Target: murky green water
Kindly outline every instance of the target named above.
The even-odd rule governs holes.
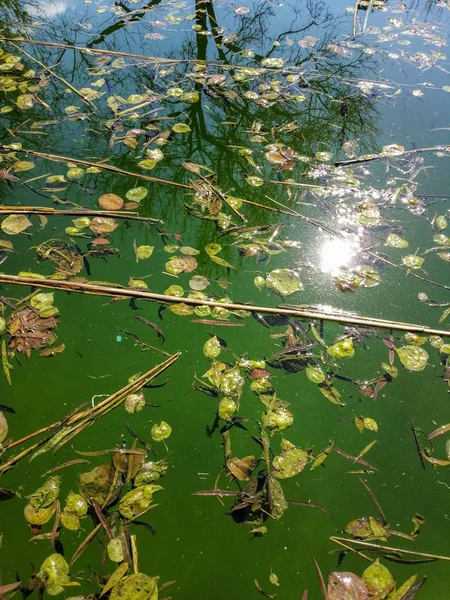
[[[193,275],[208,279],[207,298],[275,308],[284,304],[321,305],[372,317],[448,330],[448,319],[438,323],[448,298],[448,237],[434,217],[448,215],[448,127],[450,79],[447,56],[449,8],[445,1],[376,2],[374,11],[359,10],[353,38],[353,13],[347,2],[300,1],[296,3],[172,2],[56,3],[47,8],[22,3],[22,13],[3,2],[3,36],[27,38],[31,42],[2,42],[0,95],[2,205],[12,206],[97,209],[100,195],[111,192],[123,198],[138,185],[149,193],[132,210],[163,223],[116,218],[117,228],[104,236],[109,245],[95,245],[96,234],[89,227],[73,232],[73,216],[48,216],[48,222],[29,212],[30,225],[19,236],[1,232],[2,272],[13,276],[28,271],[47,278],[59,270],[54,261],[38,259],[36,248],[53,238],[86,256],[81,271],[65,269],[61,279],[131,286],[130,278],[144,282],[150,292],[163,293],[174,284],[188,296]],[[61,469],[61,506],[70,490],[77,491],[78,474],[110,461],[111,454],[80,457],[76,451],[95,453],[133,444],[130,428],[169,464],[153,509],[141,517],[156,533],[131,522],[139,553],[139,571],[174,584],[160,592],[160,598],[258,598],[255,578],[266,593],[285,599],[322,597],[312,558],[317,560],[325,576],[337,570],[361,574],[370,562],[356,554],[339,555],[330,536],[341,535],[350,520],[379,515],[373,500],[358,479],[364,478],[383,508],[391,530],[411,534],[416,513],[426,519],[415,541],[392,535],[369,543],[450,557],[448,467],[420,461],[411,426],[424,430],[417,440],[433,457],[445,462],[447,434],[427,443],[425,435],[449,421],[446,357],[426,339],[427,366],[419,372],[405,368],[395,355],[397,372],[373,400],[364,384],[386,375],[381,363],[390,363],[386,329],[363,330],[323,321],[298,320],[304,331],[285,323],[266,325],[248,315],[225,314],[225,321],[241,326],[220,326],[220,314],[201,311],[181,317],[159,303],[54,291],[54,303],[59,310],[55,345],[66,344],[63,353],[42,359],[37,349],[10,357],[12,386],[1,373],[1,403],[16,412],[4,412],[9,428],[2,465],[31,443],[8,449],[7,445],[63,417],[81,404],[121,389],[132,375],[145,372],[167,357],[152,349],[142,350],[134,338],[180,357],[144,394],[150,407],[130,415],[122,405],[73,438],[57,452],[23,460],[1,476],[0,487],[15,490],[19,495],[1,503],[1,582],[26,581],[52,551],[49,539],[35,541],[23,514],[27,496],[43,483],[46,470],[81,457],[91,462]],[[289,403],[293,425],[270,436],[271,458],[279,454],[282,437],[308,452],[308,465],[295,477],[280,480],[286,499],[314,502],[333,514],[292,503],[278,520],[261,511],[259,524],[235,523],[229,511],[237,499],[192,496],[198,490],[212,490],[224,465],[223,418],[214,426],[220,399],[191,388],[212,367],[202,348],[212,334],[222,337],[227,345],[216,360],[233,365],[239,357],[266,362],[277,397]],[[260,462],[253,475],[265,469],[258,428],[266,408],[250,387],[249,369],[240,368],[245,381],[230,437],[233,457],[255,456]],[[449,563],[445,560],[423,563],[418,555],[381,556],[399,586],[414,574],[427,581],[416,595],[423,600],[448,597]],[[101,530],[69,572],[80,588],[67,587],[60,597],[99,595],[103,583],[116,567],[104,554],[105,534]],[[253,281],[277,269],[289,269],[304,289],[283,298]],[[99,520],[92,510],[77,533],[61,527],[55,549],[68,559]],[[319,365],[344,406],[329,401],[305,373],[305,366]],[[179,246],[198,249],[192,271],[171,276],[166,265],[171,256],[185,256]],[[311,470],[314,460],[331,443],[355,458],[372,440],[377,442],[363,457],[375,470],[331,452],[321,466]],[[333,361],[318,338],[329,346],[342,335],[353,338],[355,357]],[[276,369],[273,354],[311,344],[300,362]],[[166,447],[151,438],[152,425],[164,420],[173,428]],[[1,295],[14,302],[30,294],[32,287],[2,284]],[[238,491],[248,483],[221,475],[217,488]],[[376,420],[379,430],[360,433],[354,421],[359,416]],[[385,151],[383,156],[335,169],[334,163]],[[422,269],[409,271],[402,259],[415,254],[425,259]],[[137,263],[134,246],[153,245],[153,255]],[[9,329],[3,336],[5,350],[11,346],[11,308],[2,304]],[[385,245],[390,233],[409,241],[406,249]],[[162,346],[155,330],[135,318],[138,314],[160,327],[166,339]],[[210,243],[220,244],[220,265],[204,249]],[[395,347],[408,345],[401,331],[393,331]],[[7,66],[7,53],[20,58],[19,68]],[[251,528],[265,524],[268,533],[254,537]],[[116,248],[116,256],[94,256],[106,248]],[[102,171],[104,163],[131,174]],[[51,533],[54,518],[35,534]],[[279,588],[269,582],[271,570],[279,577]],[[268,227],[261,233],[235,228]],[[418,301],[421,291],[429,296],[429,303]],[[103,511],[110,519],[118,504]],[[177,132],[177,123],[189,126],[185,133]],[[194,322],[199,319],[216,320],[217,325]],[[77,160],[100,165],[93,169]]]

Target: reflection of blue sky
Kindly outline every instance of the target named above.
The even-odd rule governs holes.
[[[34,17],[44,20],[51,20],[60,15],[65,13],[70,7],[69,0],[53,0],[53,1],[42,3],[42,2],[35,6],[28,7],[28,12]]]

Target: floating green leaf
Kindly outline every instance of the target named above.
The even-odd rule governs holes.
[[[346,338],[332,345],[327,348],[327,352],[333,359],[351,358],[355,355],[355,351],[352,338]]]
[[[402,261],[408,268],[413,270],[421,268],[424,262],[424,258],[414,255],[409,255],[404,257],[403,257]]]
[[[304,289],[300,279],[299,275],[296,271],[289,269],[277,269],[266,274],[266,284],[267,288],[283,297]]]
[[[191,129],[189,125],[182,123],[178,123],[174,125],[173,124],[172,130],[176,133],[186,133],[191,131]]]
[[[386,240],[386,245],[396,248],[405,248],[409,246],[409,245],[408,241],[393,233],[389,234]]]
[[[427,352],[422,348],[417,346],[408,345],[395,349],[404,367],[411,371],[422,371],[427,365],[428,360],[429,356]]]
[[[9,235],[16,235],[24,231],[33,224],[30,221],[27,216],[23,215],[10,215],[4,219],[1,224],[1,228],[3,232]]]
[[[217,336],[213,336],[204,344],[203,351],[204,355],[208,358],[212,359],[217,358],[220,354],[221,349],[221,345],[219,340]]]
[[[141,245],[143,246],[138,246],[136,249],[136,255],[138,259],[139,260],[143,260],[149,258],[152,254],[154,250],[154,247],[149,245]]]
[[[120,579],[118,583],[113,588],[110,596],[110,600],[158,600],[157,577],[151,577],[141,573],[136,573]]]
[[[362,575],[362,579],[366,584],[369,591],[370,592],[378,594],[380,599],[385,598],[395,585],[394,579],[389,570],[377,560],[366,568]]]
[[[169,424],[164,421],[160,421],[162,422],[158,426],[156,423],[152,426],[151,433],[152,439],[155,441],[160,442],[168,438],[172,434],[172,429]]]
[[[139,202],[144,199],[147,195],[149,191],[144,187],[140,186],[131,189],[127,191],[125,197],[126,195],[127,200],[134,202]]]
[[[37,576],[43,583],[49,595],[57,595],[63,592],[66,586],[71,585],[80,585],[70,581],[69,574],[69,567],[63,556],[55,553],[49,556],[42,564]]]

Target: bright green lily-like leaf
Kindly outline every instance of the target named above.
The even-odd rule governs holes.
[[[36,509],[47,507],[54,503],[58,496],[60,487],[60,477],[56,476],[52,476],[39,488],[28,497],[31,505]]]
[[[157,577],[151,577],[141,573],[136,573],[120,579],[118,583],[113,588],[110,596],[110,600],[158,600]]]
[[[392,233],[390,234],[389,234],[386,240],[386,245],[396,248],[405,248],[409,246],[409,242],[406,240],[397,235],[397,234]]]
[[[84,171],[82,168],[78,167],[73,167],[68,170],[66,175],[69,180],[74,181],[78,180],[79,179],[84,175]]]
[[[395,581],[389,570],[377,560],[367,568],[366,568],[362,575],[362,578],[370,592],[377,593],[380,600],[384,599],[394,587]]]
[[[171,285],[170,287],[165,290],[164,294],[167,295],[177,297],[183,297],[184,295],[184,291],[182,287],[178,285]]]
[[[422,371],[427,365],[428,360],[429,356],[427,352],[422,348],[417,346],[408,345],[395,349],[399,357],[401,362],[405,368],[411,371]]]
[[[420,269],[424,263],[424,259],[421,257],[414,255],[410,255],[403,257],[402,261],[408,268],[413,270]]]
[[[335,343],[327,348],[327,352],[333,359],[351,358],[355,355],[355,351],[352,338],[345,338],[345,339]]]
[[[254,284],[261,292],[264,287],[265,287],[266,283],[266,281],[264,277],[260,276],[256,276],[254,279]]]
[[[35,166],[36,165],[32,162],[28,161],[17,161],[13,166],[13,171],[16,172],[25,172],[30,170],[34,168]]]
[[[292,425],[294,419],[292,413],[288,409],[281,407],[277,407],[268,410],[262,414],[262,419],[263,425],[273,432],[281,431]]]
[[[310,366],[306,367],[305,372],[309,380],[316,384],[319,384],[324,382],[326,378],[326,377],[322,369],[318,366]]]
[[[24,509],[24,514],[26,521],[32,525],[42,525],[48,522],[53,516],[55,512],[56,508],[56,504],[54,503],[46,507],[36,508],[29,502]]]
[[[139,187],[132,188],[126,192],[125,197],[131,202],[139,202],[144,199],[147,195],[148,191],[145,187],[141,186],[137,186]]]
[[[138,246],[136,249],[136,255],[138,259],[139,260],[143,260],[148,258],[153,254],[154,248],[153,246],[147,245],[141,245],[143,246]]]
[[[51,307],[54,301],[54,293],[38,293],[30,299],[30,305],[39,313],[45,309]]]
[[[77,531],[81,528],[79,517],[71,512],[65,510],[61,512],[61,524],[67,529],[71,531]]]
[[[145,512],[149,507],[152,500],[153,494],[157,491],[162,489],[162,486],[151,484],[141,486],[134,489],[129,492],[122,497],[119,504],[119,511],[121,515],[130,520],[139,516]]]
[[[157,164],[155,160],[151,159],[145,159],[139,162],[138,161],[138,166],[143,169],[148,170],[152,170],[156,165]]]
[[[113,538],[108,542],[107,547],[107,551],[109,559],[113,562],[120,563],[123,561],[124,557],[122,541],[120,537],[116,537],[118,538]]]
[[[370,418],[364,418],[363,421],[364,428],[368,430],[377,432],[378,430],[378,425],[376,421],[374,419]]]
[[[204,344],[203,351],[204,355],[208,358],[212,359],[216,358],[220,355],[221,347],[220,341],[218,340],[217,336],[213,336]]]
[[[211,257],[216,255],[217,254],[221,251],[221,245],[220,245],[216,243],[210,243],[205,246],[205,250],[207,254]]]
[[[80,217],[72,221],[74,225],[77,229],[83,229],[90,226],[91,222],[91,219],[87,217]]]
[[[232,398],[223,397],[219,403],[218,412],[218,416],[223,419],[227,421],[231,421],[232,417],[233,417],[237,410],[237,406],[235,402]]]
[[[66,586],[79,584],[70,581],[69,574],[69,567],[66,561],[62,555],[56,553],[49,556],[42,564],[37,576],[43,583],[49,595],[57,595],[63,592]]]
[[[191,129],[189,125],[182,123],[178,123],[173,125],[172,130],[176,133],[187,133],[191,131]]]
[[[266,284],[267,288],[283,297],[304,289],[297,271],[289,269],[277,269],[270,272],[266,275]]]
[[[394,378],[398,376],[398,369],[394,366],[390,366],[389,364],[382,362],[381,366],[390,376]]]
[[[272,462],[273,472],[273,476],[280,479],[290,478],[296,475],[302,471],[307,463],[308,459],[308,453],[298,448],[293,444],[283,438],[282,443],[282,454],[274,457]]]
[[[151,433],[152,439],[155,441],[160,442],[168,438],[172,434],[172,429],[169,424],[162,420],[159,425],[155,424],[152,426]]]
[[[70,491],[67,497],[66,502],[65,510],[69,512],[74,514],[79,517],[82,517],[86,515],[88,510],[88,505],[85,499],[79,494]]]

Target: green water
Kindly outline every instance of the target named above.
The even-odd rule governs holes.
[[[448,263],[427,249],[435,246],[432,218],[448,213],[449,155],[442,149],[367,162],[335,173],[329,165],[346,158],[343,143],[357,140],[356,156],[378,152],[394,143],[410,150],[448,144],[449,68],[446,53],[449,13],[446,2],[411,0],[371,11],[363,34],[366,11],[358,12],[357,35],[352,39],[353,14],[345,2],[308,0],[292,4],[247,3],[248,14],[236,14],[237,3],[152,2],[96,3],[57,3],[46,9],[24,4],[25,15],[2,2],[4,35],[188,62],[160,64],[126,56],[125,66],[102,70],[93,53],[39,45],[18,45],[66,81],[49,76],[32,108],[20,111],[15,102],[18,92],[1,92],[0,118],[3,170],[22,159],[34,162],[33,170],[15,173],[19,180],[0,185],[1,201],[6,205],[69,207],[54,198],[94,209],[101,194],[112,192],[122,197],[137,184],[149,190],[137,209],[140,215],[164,221],[156,227],[141,221],[117,219],[118,228],[107,237],[120,257],[88,258],[89,268],[77,274],[88,282],[104,281],[127,286],[130,277],[144,280],[152,292],[163,293],[171,285],[181,285],[187,296],[192,275],[203,275],[209,279],[208,297],[277,307],[284,301],[268,289],[258,290],[253,278],[278,268],[296,269],[305,289],[283,299],[287,304],[327,305],[373,317],[448,329],[447,321],[437,323],[443,310],[417,301],[421,291],[438,304],[448,302]],[[307,467],[295,477],[281,481],[286,499],[317,502],[333,514],[291,504],[280,520],[266,519],[267,533],[259,539],[250,535],[251,525],[235,523],[229,513],[234,499],[193,496],[194,491],[212,489],[225,460],[219,429],[210,434],[219,400],[191,389],[195,374],[200,379],[212,364],[202,351],[210,332],[227,340],[219,359],[233,364],[237,356],[261,361],[282,350],[284,326],[264,327],[252,317],[229,319],[245,327],[224,327],[190,322],[199,316],[178,316],[158,304],[55,291],[60,316],[56,332],[65,352],[50,358],[40,358],[37,350],[10,358],[12,386],[1,373],[1,403],[13,408],[16,414],[5,413],[13,441],[58,420],[84,402],[122,388],[133,374],[145,372],[166,357],[153,350],[142,351],[127,331],[170,354],[181,352],[180,358],[155,382],[167,384],[144,391],[149,407],[131,415],[121,406],[86,429],[58,451],[22,461],[1,477],[0,487],[19,491],[21,496],[2,502],[0,560],[2,583],[28,579],[52,551],[48,541],[29,542],[32,534],[23,516],[25,497],[42,484],[46,470],[80,457],[75,451],[95,452],[132,444],[126,425],[155,448],[158,460],[166,457],[169,467],[155,500],[158,506],[142,517],[157,533],[132,524],[130,532],[137,535],[140,571],[175,583],[160,593],[160,598],[258,598],[255,579],[267,593],[294,600],[308,588],[310,600],[322,598],[312,556],[325,574],[338,570],[361,574],[369,563],[355,554],[346,554],[341,564],[330,536],[340,535],[349,521],[378,513],[374,502],[353,472],[362,468],[332,451],[320,469]],[[390,536],[385,545],[445,556],[450,556],[449,467],[421,466],[411,430],[412,422],[427,434],[450,421],[444,361],[427,340],[428,366],[421,372],[409,371],[395,358],[399,373],[373,401],[350,382],[334,379],[345,407],[329,402],[303,371],[291,373],[267,366],[278,397],[288,402],[295,422],[282,433],[291,442],[317,456],[331,442],[354,457],[373,439],[377,442],[364,458],[379,470],[361,473],[382,505],[391,529],[409,534],[416,512],[426,520],[416,541]],[[47,176],[67,174],[66,163],[19,153],[15,157],[4,145],[21,142],[22,148],[96,163],[103,160],[120,169],[187,185],[197,177],[181,165],[189,161],[210,168],[217,188],[228,195],[279,209],[272,199],[345,235],[347,247],[331,242],[337,238],[299,217],[242,204],[245,224],[226,205],[221,209],[236,226],[282,225],[277,239],[302,243],[270,257],[240,256],[233,235],[188,211],[192,190],[113,173],[87,173],[56,191],[45,183]],[[65,234],[74,217],[50,216],[42,228],[34,215],[27,235],[0,236],[14,243],[1,268],[7,274],[29,271],[49,277],[56,265],[36,258],[35,247],[52,238],[76,243],[83,253],[90,239]],[[355,358],[337,361],[340,375],[365,381],[384,374],[380,364],[388,361],[388,351],[381,339],[389,332],[377,329],[357,345]],[[101,568],[104,539],[102,531],[70,569],[80,588],[67,588],[61,597],[100,593],[96,577],[111,574],[116,566],[107,559]],[[448,598],[449,562],[406,564],[382,559],[400,585],[413,574],[428,580],[416,597],[430,600]],[[230,433],[233,456],[262,455],[254,440],[264,407],[246,379],[238,413],[246,429],[233,427]],[[334,276],[341,266],[371,265],[367,250],[382,254],[379,285],[346,291],[337,288]],[[173,277],[165,272],[166,244],[177,244],[181,234],[183,245],[199,249],[196,271]],[[77,486],[78,474],[110,460],[108,453],[62,470],[60,502]],[[58,548],[68,559],[93,527],[90,515],[77,533],[61,529]],[[266,159],[267,145],[278,142],[293,150],[292,168],[279,169]],[[154,94],[149,105],[119,116],[107,107],[107,99],[118,95],[121,111],[130,109],[129,94]],[[363,226],[356,219],[362,203],[371,201],[382,216],[375,226]],[[423,270],[408,274],[392,266],[414,252],[425,258]],[[152,424],[165,420],[173,429],[166,448],[151,439]],[[67,90],[66,83],[105,93],[88,104]],[[165,154],[152,170],[140,169],[147,145]],[[325,322],[321,334],[328,345],[344,333],[344,326]],[[17,300],[29,294],[32,288],[2,284],[1,295]],[[211,242],[223,246],[219,256],[235,268],[215,264],[203,249]],[[385,246],[386,236],[394,230],[410,242],[407,250]],[[376,420],[379,432],[358,431],[353,418],[362,415]],[[164,145],[153,139],[177,123],[189,124],[189,133],[171,133]],[[5,42],[1,48],[17,56],[39,76],[43,68]],[[198,102],[186,103],[166,91],[175,88],[198,93]],[[134,244],[155,246],[151,257],[135,263]],[[137,313],[159,326],[167,339],[161,347],[155,331],[135,318]],[[251,73],[268,57],[284,59],[284,66]],[[436,438],[433,456],[444,461],[446,436]],[[405,187],[395,203],[392,195],[404,184],[423,203],[408,202]],[[134,129],[137,142],[134,149],[123,144],[124,135]],[[288,181],[323,186],[320,194],[312,188],[281,184]],[[271,436],[272,453],[279,454],[281,434]],[[208,83],[208,76],[226,73],[226,83]],[[360,251],[347,257],[349,239],[358,242]],[[239,489],[222,475],[218,488]],[[71,118],[65,108],[76,105],[82,118]],[[279,576],[280,588],[268,583],[271,570]],[[297,44],[307,35],[314,38],[309,47]],[[263,186],[251,186],[247,177],[259,177]],[[404,345],[401,332],[394,332],[396,347]],[[203,68],[208,60],[206,78],[194,78]],[[331,152],[330,159],[315,157],[316,152]],[[18,450],[13,448],[1,457],[5,462]],[[316,344],[313,355],[327,354]],[[102,77],[106,81],[97,88],[91,84]],[[226,292],[216,280],[230,282]],[[244,67],[244,82],[235,76]],[[414,273],[439,285],[416,279]],[[53,121],[39,129],[34,123]],[[288,74],[302,76],[289,82]],[[53,520],[42,531],[51,531]]]

